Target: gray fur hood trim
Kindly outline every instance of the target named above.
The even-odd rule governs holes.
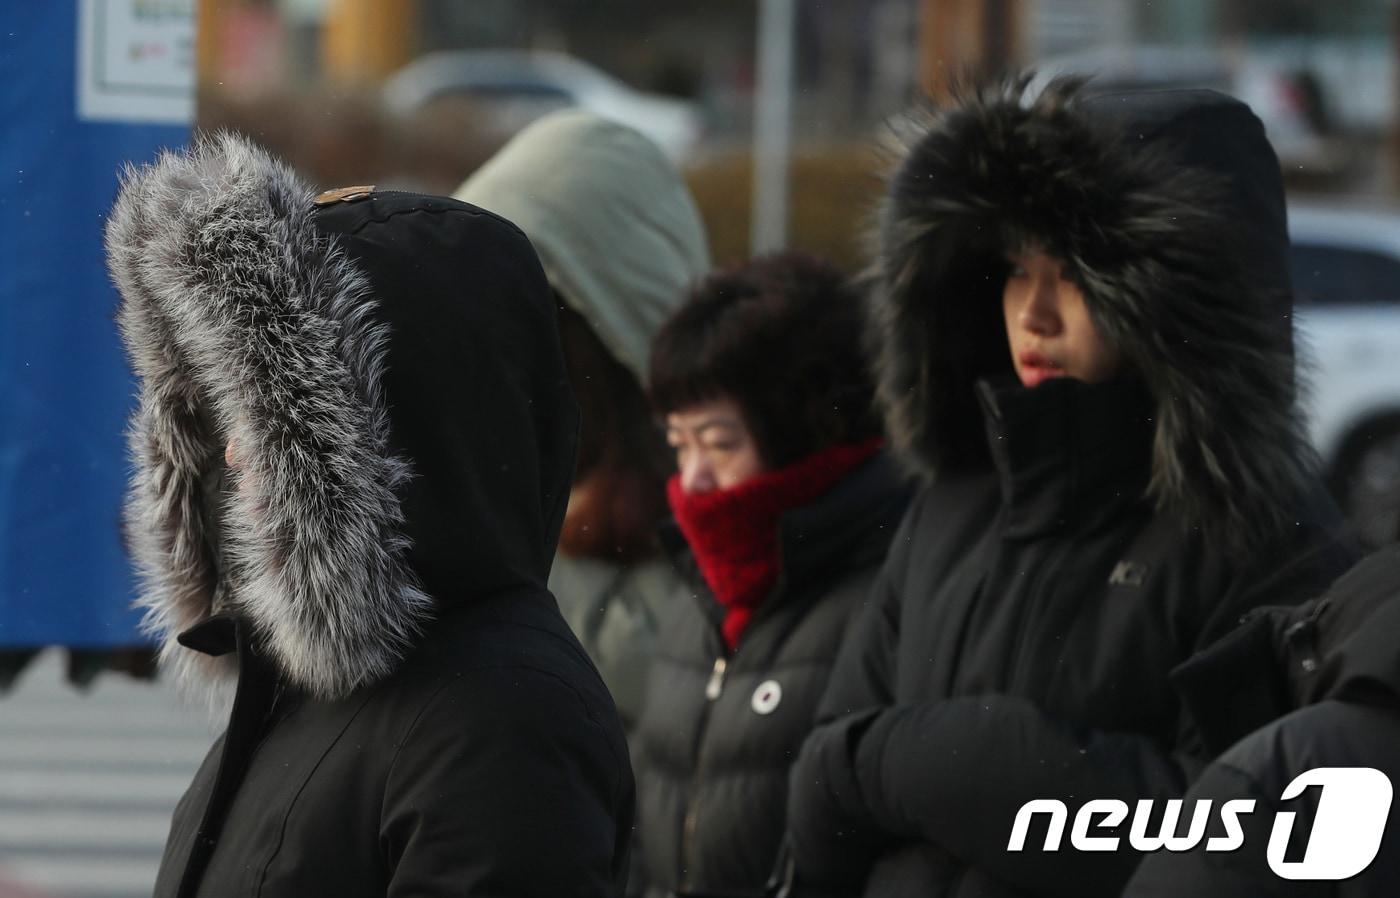
[[[375,321],[367,282],[334,241],[316,231],[311,191],[293,172],[244,139],[222,133],[138,170],[128,169],[105,233],[110,269],[121,295],[118,321],[141,391],[128,436],[136,470],[126,502],[126,524],[143,583],[144,626],[162,642],[162,661],[189,685],[207,684],[234,673],[232,658],[211,658],[177,644],[177,635],[223,609],[240,614],[288,681],[320,698],[335,699],[392,672],[415,641],[433,607],[405,563],[402,511],[395,491],[410,475],[409,466],[388,453],[389,423],[381,388],[387,330]],[[232,439],[243,461],[222,501],[209,498],[208,481],[220,475],[227,441]]]
[[[878,258],[870,273],[878,391],[893,444],[909,466],[926,477],[986,451],[973,383],[1012,371],[999,298],[1007,252],[1033,241],[1066,261],[1080,280],[1093,321],[1143,378],[1156,404],[1150,495],[1159,509],[1174,511],[1186,522],[1246,543],[1293,528],[1300,498],[1312,488],[1314,464],[1298,407],[1281,176],[1256,118],[1239,102],[1210,92],[1147,95],[1148,124],[1125,127],[1121,111],[1133,96],[1081,99],[1078,84],[1059,80],[1032,98],[1023,79],[983,89],[919,123],[898,164],[878,222]],[[1204,166],[1183,163],[1179,148],[1193,139],[1217,157]],[[1231,175],[1242,159],[1251,174]]]

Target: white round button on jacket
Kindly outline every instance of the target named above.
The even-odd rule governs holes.
[[[781,685],[775,680],[768,680],[761,683],[756,689],[752,696],[751,707],[757,714],[764,715],[772,713],[779,705],[782,695]]]

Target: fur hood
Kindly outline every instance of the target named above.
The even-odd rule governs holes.
[[[1258,120],[1242,103],[1211,91],[1185,91],[1085,96],[1077,82],[1055,81],[1033,97],[1024,80],[987,87],[918,123],[896,170],[878,222],[878,258],[871,274],[879,394],[893,442],[911,467],[925,476],[985,457],[987,449],[974,384],[1012,371],[999,301],[1007,253],[1034,242],[1066,261],[1083,289],[1092,319],[1146,384],[1156,407],[1149,494],[1159,508],[1177,513],[1189,524],[1248,543],[1292,526],[1298,502],[1312,482],[1312,459],[1297,406],[1286,222],[1280,170]]]
[[[162,660],[184,680],[219,680],[234,664],[179,645],[178,635],[223,611],[248,622],[259,646],[289,682],[321,698],[338,698],[394,672],[440,605],[472,592],[545,579],[570,474],[576,416],[561,368],[548,288],[526,239],[506,221],[452,200],[367,192],[318,207],[312,190],[283,165],[238,136],[218,135],[126,175],[106,231],[110,268],[122,297],[118,320],[141,390],[129,434],[135,469],[126,507],[126,526],[142,579],[147,628],[163,642]],[[485,472],[481,432],[492,432],[492,452],[515,463],[519,475]],[[524,365],[538,355],[539,381],[500,372],[514,353]],[[531,401],[558,424],[519,420]],[[519,536],[512,551],[494,544],[492,534]],[[240,460],[232,471],[223,463],[230,440]]]

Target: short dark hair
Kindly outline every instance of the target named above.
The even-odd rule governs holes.
[[[863,348],[864,317],[860,297],[848,279],[830,263],[806,253],[787,252],[766,256],[709,275],[692,290],[685,302],[657,333],[652,345],[649,385],[652,407],[661,415],[726,396],[737,401],[767,466],[782,467],[829,445],[860,441],[880,433],[880,424],[874,408],[872,378]]]

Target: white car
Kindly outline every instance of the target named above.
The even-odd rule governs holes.
[[[1293,203],[1289,209],[1297,326],[1304,364],[1311,367],[1307,403],[1312,441],[1324,460],[1333,490],[1363,540],[1374,546],[1400,539],[1400,211],[1342,203]]]
[[[681,160],[698,144],[703,131],[701,113],[694,103],[641,92],[573,57],[557,52],[509,50],[434,51],[415,60],[388,78],[383,87],[382,98],[390,113],[407,115],[444,98],[463,98],[481,111],[483,129],[491,132],[491,136],[505,138],[547,112],[570,107],[582,107],[631,127],[652,139],[671,159]]]

